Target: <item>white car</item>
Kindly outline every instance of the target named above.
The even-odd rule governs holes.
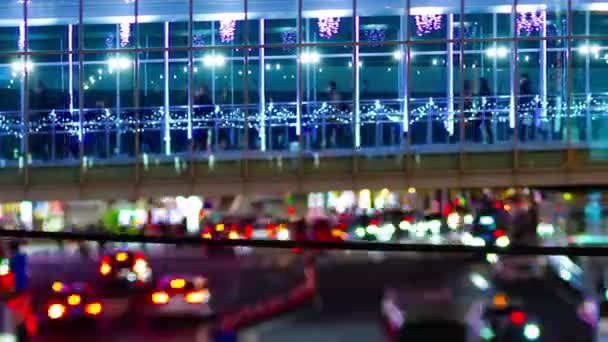
[[[212,314],[210,305],[211,297],[211,293],[206,280],[204,277],[193,277],[171,276],[162,278],[158,281],[154,290],[149,297],[149,301],[150,305],[147,305],[144,314],[147,317],[206,317]]]

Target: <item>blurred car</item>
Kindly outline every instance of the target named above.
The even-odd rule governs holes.
[[[103,312],[103,307],[102,303],[95,293],[91,285],[86,283],[66,283],[54,281],[48,298],[42,305],[37,306],[36,318],[38,322],[39,329],[46,329],[60,326],[64,323],[74,323],[83,324],[90,323],[95,324]]]
[[[474,221],[469,230],[469,231],[462,233],[462,242],[465,244],[479,246],[494,245],[500,247],[505,247],[509,246],[511,242],[507,233],[510,226],[501,206],[499,209],[493,207],[491,208],[485,208],[479,211],[477,215],[474,217]]]
[[[184,316],[199,317],[204,317],[209,316],[212,312],[210,307],[211,293],[205,277],[168,276],[159,280],[149,298],[149,305],[147,305],[143,316],[150,317],[180,317]]]
[[[546,262],[540,264],[544,269],[540,275],[525,277],[505,277],[499,273],[495,273],[494,281],[495,285],[495,292],[492,303],[486,313],[486,319],[490,321],[495,336],[493,341],[497,342],[510,341],[592,342],[596,341],[599,318],[599,299],[593,290],[593,286],[580,268],[567,257],[561,256],[547,258]]]
[[[111,286],[117,286],[131,288],[144,287],[152,281],[152,270],[144,254],[138,251],[118,250],[103,256],[100,261],[99,268],[99,272],[102,278],[104,285]]]
[[[466,269],[456,270],[450,274],[435,274],[403,287],[387,289],[383,295],[381,312],[387,328],[389,337],[394,341],[453,341],[480,342],[485,340],[491,332],[489,322],[484,319],[485,305],[489,296],[490,282],[483,275]]]

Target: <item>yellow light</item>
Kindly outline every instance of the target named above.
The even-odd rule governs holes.
[[[496,308],[501,309],[505,308],[507,305],[507,299],[505,295],[503,294],[496,294],[493,298],[493,303]]]
[[[228,235],[228,238],[232,240],[238,239],[239,238],[239,234],[235,231],[231,231]]]
[[[210,293],[206,290],[199,290],[201,291],[197,291],[189,292],[186,296],[186,301],[189,303],[202,303],[208,300],[209,294]]]
[[[47,314],[50,319],[58,319],[62,317],[65,313],[65,306],[61,304],[53,304],[49,306]]]
[[[563,199],[566,201],[571,201],[573,199],[573,195],[571,193],[567,192],[566,191],[563,195]]]
[[[60,292],[63,288],[64,284],[60,282],[56,281],[52,283],[52,290],[55,292]]]
[[[111,272],[112,268],[110,265],[104,262],[104,263],[101,264],[100,269],[100,273],[103,275],[107,275]]]
[[[224,224],[217,224],[216,227],[216,231],[221,232],[225,231],[224,230]]]
[[[172,279],[170,282],[170,287],[174,289],[180,289],[185,287],[186,282],[185,280],[181,278],[176,278],[178,279]]]
[[[416,193],[416,189],[414,187],[410,187],[409,189],[408,187],[408,193],[412,194]]]
[[[67,301],[69,305],[75,306],[80,304],[81,302],[81,296],[76,294],[71,294],[73,295],[68,296]]]
[[[211,233],[207,232],[203,234],[203,238],[206,239],[212,239],[212,237]]]
[[[115,257],[117,261],[122,262],[126,261],[128,257],[128,254],[124,252],[119,252],[121,253],[117,253]]]
[[[102,310],[102,305],[99,303],[91,303],[87,305],[86,306],[85,311],[87,314],[95,316],[100,314]]]
[[[164,304],[168,303],[169,299],[169,297],[167,293],[163,292],[156,292],[152,294],[152,302],[156,304]]]

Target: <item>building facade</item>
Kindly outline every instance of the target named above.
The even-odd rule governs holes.
[[[359,150],[382,154],[396,154],[406,149],[423,152],[475,149],[549,148],[603,146],[607,107],[608,31],[608,3],[565,0],[529,2],[463,0],[459,1],[377,0],[10,0],[0,4],[0,168],[33,165],[148,162],[148,158],[173,159],[180,156],[238,158],[281,152],[289,153],[308,152],[335,155]]]

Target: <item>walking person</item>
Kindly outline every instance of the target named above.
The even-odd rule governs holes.
[[[28,260],[26,255],[22,252],[18,241],[12,241],[10,245],[11,256],[10,257],[10,268],[13,274],[14,280],[14,284],[15,296],[7,301],[7,306],[11,311],[13,324],[18,342],[22,342],[29,341],[29,336],[35,334],[36,330],[36,324],[35,317],[32,311],[31,304],[31,294],[29,290],[29,278],[27,268]]]
[[[492,113],[488,110],[493,106],[489,98],[491,95],[491,91],[487,79],[482,77],[481,79],[480,77],[479,95],[481,98],[481,106],[479,126],[478,131],[482,133],[481,138],[479,142],[485,137],[485,141],[490,144],[493,144],[494,138],[492,128]]]

